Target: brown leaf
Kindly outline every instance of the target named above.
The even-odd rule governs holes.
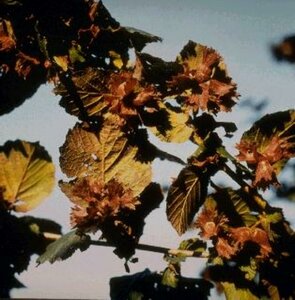
[[[92,177],[83,177],[68,183],[61,182],[60,185],[61,189],[72,202],[76,204],[71,213],[71,226],[83,229],[89,228],[93,226],[96,228],[108,218],[116,216],[124,210],[135,210],[135,206],[139,204],[139,200],[135,197],[130,189],[126,189],[119,182],[114,179],[105,184],[101,179],[96,179]]]
[[[255,178],[253,185],[266,189],[271,184],[279,184],[276,177],[284,166],[288,159],[294,156],[295,150],[295,140],[294,136],[295,132],[295,110],[287,110],[289,111],[280,112],[267,115],[255,122],[251,128],[244,133],[239,144],[235,145],[239,151],[239,153],[236,158],[241,161],[245,161],[252,169],[255,169]]]
[[[226,223],[227,223],[228,219],[224,217],[224,215],[218,213],[216,207],[206,205],[208,202],[210,198],[207,198],[203,209],[197,218],[195,224],[198,229],[199,227],[201,231],[200,235],[205,239],[209,239],[214,236],[218,235],[219,232],[222,226]]]
[[[0,22],[0,52],[10,52],[11,50],[15,49],[16,45],[16,39],[14,35],[13,28],[11,23],[9,20],[1,19]]]
[[[265,258],[266,257],[272,252],[272,249],[270,245],[269,240],[267,233],[263,230],[259,228],[254,227],[248,228],[250,227],[240,227],[236,228],[231,228],[230,233],[231,231],[231,237],[236,241],[239,248],[243,247],[244,244],[248,241],[254,242],[260,246],[260,252],[261,256]]]
[[[33,67],[40,64],[39,60],[33,57],[31,57],[21,52],[20,52],[16,55],[17,59],[15,66],[15,70],[19,76],[26,78],[31,72]]]
[[[136,116],[138,113],[137,108],[143,106],[147,103],[151,101],[157,101],[158,97],[158,94],[156,90],[152,85],[142,86],[138,80],[133,76],[133,72],[127,71],[123,71],[117,74],[115,73],[112,74],[108,83],[108,92],[104,96],[104,100],[108,103],[110,107],[110,111],[117,114],[124,119],[128,119],[130,116]]]
[[[221,56],[213,49],[190,41],[183,49],[177,59],[178,63],[182,65],[184,71],[173,77],[169,84],[173,96],[186,106],[195,111],[201,110],[216,113],[220,111],[230,111],[232,106],[235,105],[235,101],[239,96],[236,91],[236,84],[232,82],[231,78],[228,76],[225,64]]]
[[[216,250],[219,256],[222,257],[229,259],[231,258],[231,256],[235,255],[237,251],[238,250],[236,246],[231,246],[226,239],[222,238],[219,237],[216,244]]]

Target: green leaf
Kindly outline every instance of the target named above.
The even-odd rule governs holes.
[[[225,295],[227,300],[238,300],[236,299],[243,300],[259,300],[259,298],[253,294],[250,290],[246,288],[242,289],[243,288],[237,288],[234,283],[226,282],[221,282],[221,284],[224,290]]]
[[[208,178],[205,174],[199,174],[191,167],[185,167],[180,173],[178,177],[169,188],[167,199],[167,206],[166,211],[168,219],[172,225],[179,235],[183,234],[187,230],[199,208],[203,203],[207,194]]]
[[[59,239],[49,245],[44,253],[37,259],[37,264],[41,264],[47,261],[53,263],[58,260],[64,260],[71,256],[78,248],[81,251],[85,251],[90,245],[90,240],[89,236],[85,235],[79,235],[76,231],[72,231],[62,236],[60,239]]]
[[[164,103],[159,102],[159,107],[166,115],[166,120],[159,119],[157,124],[148,128],[160,139],[165,142],[182,143],[188,141],[191,136],[193,132],[193,128],[191,128],[188,124],[190,118],[188,114],[183,111],[179,108],[171,106],[169,103],[164,104]]]
[[[229,195],[232,202],[236,211],[241,217],[243,221],[246,226],[252,226],[257,221],[257,217],[255,215],[251,214],[251,210],[246,202],[246,200],[241,196],[244,194],[240,194],[240,193],[233,190],[228,190]]]
[[[219,213],[224,213],[229,220],[232,226],[238,227],[241,226],[252,226],[258,221],[257,214],[253,214],[253,212],[249,206],[248,203],[249,194],[245,193],[241,190],[234,190],[230,188],[224,188],[226,189],[221,189],[217,192],[211,195],[206,199],[205,204],[207,205],[210,201],[218,205],[218,209]]]
[[[78,62],[82,63],[86,61],[85,56],[84,58],[84,53],[82,51],[81,45],[77,44],[78,45],[72,45],[72,46],[69,50],[69,57],[72,64],[74,64]]]
[[[80,124],[76,124],[74,128],[68,132],[65,143],[60,150],[61,154],[60,161],[62,171],[69,177],[75,177],[93,176],[102,179],[105,184],[112,179],[115,178],[127,188],[132,190],[134,196],[138,196],[151,181],[151,167],[150,163],[139,162],[136,157],[139,148],[130,145],[127,138],[118,125],[118,120],[115,116],[111,115],[102,125],[101,130],[96,131],[92,131],[88,128]]]
[[[270,240],[273,241],[279,235],[272,230],[272,225],[280,222],[283,221],[284,217],[279,208],[278,211],[273,213],[265,214],[265,213],[260,215],[259,218],[260,223],[263,228],[267,233]]]
[[[12,141],[6,142],[4,146],[0,147],[0,185],[4,190],[3,195],[4,201],[8,202],[11,209],[21,212],[26,212],[38,206],[52,191],[55,183],[54,170],[54,166],[50,157],[45,149],[38,143],[32,143],[18,140],[13,142]]]
[[[250,280],[248,281],[253,281],[255,278],[257,274],[257,264],[255,260],[256,259],[250,258],[250,265],[242,266],[240,268],[243,273],[245,273],[245,279]]]
[[[195,255],[198,256],[198,254],[200,255],[206,251],[207,250],[207,246],[206,242],[197,238],[190,238],[192,239],[188,239],[181,242],[178,249],[183,250],[187,250],[194,251]]]

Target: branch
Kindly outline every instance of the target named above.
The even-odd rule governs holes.
[[[136,250],[139,250],[152,252],[171,255],[173,256],[177,256],[179,255],[185,257],[194,257],[203,258],[207,258],[210,256],[206,253],[202,253],[190,250],[171,249],[169,248],[150,245],[144,244],[140,244],[136,245]],[[90,240],[90,245],[96,246],[113,247],[115,247],[106,241],[101,241]],[[53,241],[57,240],[63,236],[61,235],[48,232],[44,232],[43,234],[45,238],[46,238]]]

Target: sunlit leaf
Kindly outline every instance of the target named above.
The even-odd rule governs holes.
[[[110,49],[109,54],[112,60],[113,65],[118,69],[121,69],[123,67],[124,63],[121,58],[120,54],[119,54],[114,51],[111,51]]]
[[[179,279],[174,269],[170,267],[166,268],[163,274],[162,280],[161,282],[162,284],[173,288],[177,288],[179,280]]]
[[[18,140],[14,142],[10,141],[0,148],[0,186],[4,189],[3,196],[4,200],[9,203],[10,208],[16,211],[24,212],[32,209],[39,205],[51,192],[54,186],[54,166],[46,150],[38,143],[32,143]]]
[[[37,264],[41,264],[47,261],[53,264],[55,261],[67,259],[69,257],[78,249],[81,251],[85,251],[90,246],[90,240],[89,236],[85,235],[80,235],[75,231],[71,231],[60,238],[53,243],[49,244],[45,252],[37,259]]]
[[[276,211],[278,212],[275,212],[267,214],[263,214],[259,216],[259,219],[263,228],[267,233],[270,239],[270,240],[274,241],[275,237],[277,237],[277,234],[271,229],[273,224],[276,224],[283,220],[283,216],[282,212]]]
[[[183,250],[195,251],[194,252],[194,256],[199,257],[197,256],[202,256],[202,254],[204,254],[207,249],[207,243],[197,238],[190,238],[192,239],[185,240],[181,242],[178,249]]]
[[[221,282],[221,284],[224,290],[225,295],[227,300],[238,300],[236,299],[243,300],[258,300],[261,298],[259,298],[250,291],[249,289],[245,288],[240,288],[236,287],[234,283],[226,282]]]
[[[267,115],[255,122],[251,128],[244,133],[237,147],[240,152],[237,158],[241,161],[245,161],[251,168],[255,169],[255,179],[253,184],[264,189],[270,184],[277,184],[277,180],[276,175],[278,175],[284,166],[287,160],[295,156],[295,110],[286,110],[288,111],[279,112]]]
[[[138,148],[129,144],[127,138],[118,125],[117,117],[111,115],[102,125],[101,129],[95,132],[78,123],[73,129],[68,132],[65,143],[60,150],[61,154],[60,161],[62,170],[67,176],[71,177],[91,175],[101,179],[105,183],[109,182],[111,179],[115,178],[127,188],[131,190],[134,196],[138,196],[151,181],[151,168],[150,163],[142,163],[136,159]]]
[[[72,79],[76,87],[76,91],[80,98],[87,113],[89,117],[99,115],[109,105],[103,100],[103,96],[102,94],[105,90],[105,86],[104,86],[107,75],[100,71],[89,68],[82,73],[78,73],[73,76]],[[67,112],[73,115],[80,117],[80,112],[74,100],[69,92],[66,87],[61,84],[54,89],[55,93],[62,96],[60,101],[60,105],[65,108]]]
[[[165,103],[159,103],[160,110],[163,110],[163,114],[167,114],[166,115],[167,120],[159,119],[157,125],[149,128],[155,135],[163,141],[167,142],[182,143],[187,141],[191,136],[193,132],[193,128],[188,125],[189,119],[189,115],[182,111],[178,108],[174,108],[170,105],[168,103],[164,104]]]
[[[168,219],[179,235],[183,234],[189,227],[192,221],[194,216],[197,212],[199,208],[203,203],[205,199],[207,192],[208,178],[202,174],[196,173],[193,168],[189,167],[185,167],[180,173],[177,179],[173,183],[170,187],[168,192],[167,199],[167,206],[166,211]]]
[[[68,56],[55,56],[53,57],[56,64],[65,72],[68,70],[68,66],[69,62],[68,60]]]
[[[86,61],[85,57],[83,56],[86,55],[82,52],[81,45],[77,44],[76,42],[72,42],[72,46],[69,50],[69,58],[71,63],[73,64],[78,63],[82,63]]]

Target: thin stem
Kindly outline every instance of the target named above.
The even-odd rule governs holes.
[[[193,257],[204,258],[208,258],[209,256],[206,252],[202,253],[197,252],[190,250],[172,249],[164,247],[157,246],[145,244],[137,244],[135,248],[138,250],[146,251],[164,254],[167,254],[175,256],[179,255],[185,257]],[[94,240],[90,240],[90,245],[96,246],[111,247],[115,247],[106,241],[98,240],[99,241]],[[48,232],[44,232],[43,234],[45,238],[46,238],[53,241],[57,240],[62,237],[62,235]]]
[[[164,247],[157,246],[145,244],[140,244],[136,245],[136,250],[139,250],[152,252],[164,254],[167,254],[175,256],[179,255],[187,257],[191,257],[208,258],[208,254],[206,253],[201,253],[190,250],[172,249]],[[91,240],[91,245],[99,246],[114,247],[105,241],[95,241]]]

